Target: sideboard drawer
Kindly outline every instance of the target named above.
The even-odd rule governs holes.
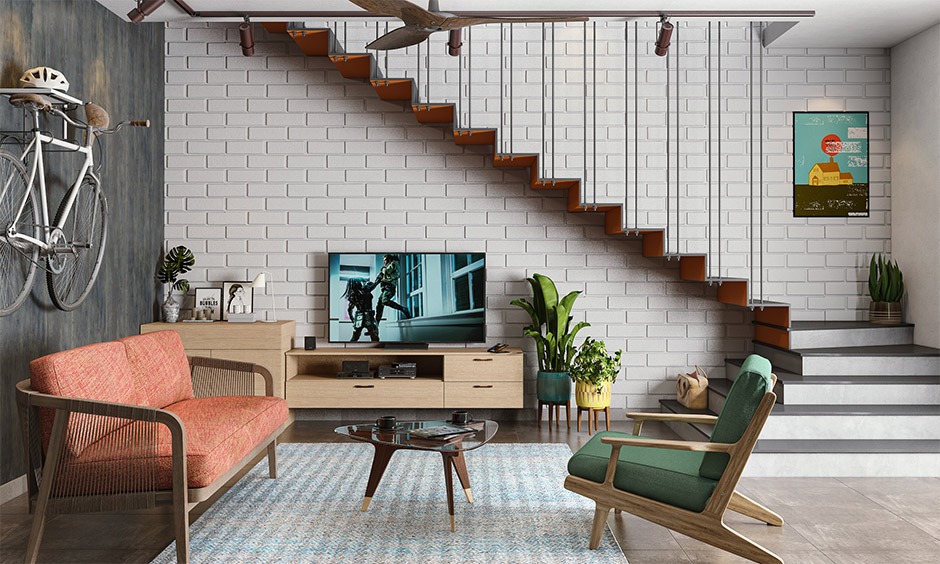
[[[470,381],[444,382],[444,407],[449,409],[458,408],[523,408],[523,382]]]
[[[298,375],[287,381],[287,398],[289,407],[318,408],[333,408],[340,406],[347,408],[441,408],[443,404],[443,381],[437,378],[395,379],[382,380],[378,379],[342,379],[325,377]]]
[[[484,381],[488,382],[501,381],[522,381],[523,353],[518,353],[498,354],[486,353],[471,355],[451,355],[444,358],[443,368],[445,381]]]

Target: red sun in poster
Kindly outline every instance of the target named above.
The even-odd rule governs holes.
[[[833,156],[841,152],[842,148],[842,143],[840,138],[834,134],[829,134],[822,139],[821,146],[823,152],[830,156]]]

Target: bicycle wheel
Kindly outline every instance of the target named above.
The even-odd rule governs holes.
[[[80,186],[72,208],[62,230],[62,238],[53,237],[54,252],[48,256],[47,284],[50,296],[55,306],[64,311],[71,311],[77,308],[89,295],[99,272],[107,239],[107,223],[108,213],[107,202],[96,180],[91,176],[86,176]],[[68,200],[67,195],[60,204],[54,224],[58,225]]]
[[[23,240],[8,238],[13,232],[31,236],[37,239],[40,237],[40,211],[37,202],[35,188],[27,186],[28,176],[24,166],[16,156],[6,151],[0,150],[0,316],[7,316],[20,307],[30,293],[36,273],[39,257],[39,247]],[[19,221],[14,222],[14,218],[26,198]]]

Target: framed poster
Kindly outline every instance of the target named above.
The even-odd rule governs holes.
[[[793,163],[794,185],[793,191],[794,217],[869,217],[869,112],[793,112],[793,136],[794,142]]]
[[[197,288],[195,291],[195,300],[194,309],[204,311],[205,319],[216,321],[221,320],[222,289],[218,288]]]
[[[253,313],[253,289],[250,287],[251,281],[230,281],[223,283],[222,294],[223,305],[222,314],[222,320],[228,320],[228,314],[234,313],[236,314]]]

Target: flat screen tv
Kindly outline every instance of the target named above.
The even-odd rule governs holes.
[[[330,253],[329,258],[329,342],[434,343],[483,343],[486,337],[485,310],[485,254],[443,253]]]

